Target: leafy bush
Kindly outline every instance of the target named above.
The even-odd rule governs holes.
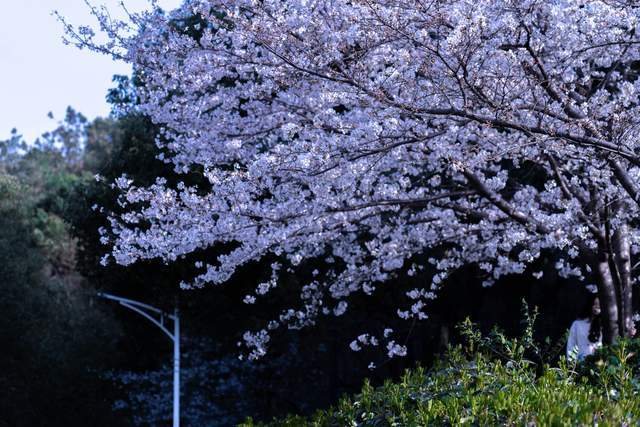
[[[361,393],[353,397],[343,398],[334,408],[318,412],[310,418],[291,416],[287,419],[271,422],[271,426],[386,426],[467,425],[626,425],[640,423],[640,388],[638,380],[640,340],[632,341],[623,340],[611,348],[604,349],[581,365],[574,365],[562,359],[554,367],[545,361],[538,346],[532,338],[534,316],[527,315],[528,320],[523,336],[509,339],[497,330],[484,337],[467,321],[460,328],[466,339],[466,345],[453,348],[429,370],[419,368],[408,372],[396,383],[388,382],[376,389],[366,382]],[[258,425],[249,419],[241,426],[248,427]]]
[[[606,390],[610,398],[615,400],[640,394],[640,353],[640,339],[620,339],[613,345],[599,349],[593,356],[587,357],[583,363],[577,366],[577,370],[580,376],[586,379],[590,384],[599,389]]]

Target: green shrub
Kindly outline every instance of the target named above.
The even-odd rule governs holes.
[[[640,339],[620,339],[613,345],[601,348],[592,356],[588,356],[583,363],[575,367],[579,375],[587,380],[590,385],[602,390],[607,390],[611,399],[618,400],[627,396],[638,396],[640,392],[640,350]]]
[[[273,426],[413,426],[438,425],[525,425],[529,426],[618,425],[640,424],[640,389],[638,379],[640,341],[621,340],[616,346],[603,350],[580,366],[569,364],[563,359],[553,367],[545,361],[532,337],[534,316],[528,317],[528,324],[523,335],[515,339],[507,338],[497,330],[484,337],[467,321],[460,328],[467,341],[466,345],[454,348],[428,371],[422,368],[407,372],[398,383],[389,382],[375,389],[366,382],[361,393],[355,396],[344,398],[334,407],[307,418],[293,416],[267,424]],[[259,425],[249,419],[241,426],[248,427]]]

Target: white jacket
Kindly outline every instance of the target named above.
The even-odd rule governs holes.
[[[589,340],[589,332],[591,324],[590,320],[586,319],[578,319],[573,322],[570,328],[566,351],[568,359],[573,360],[582,360],[587,356],[593,354],[597,348],[601,347],[601,336],[596,343]]]

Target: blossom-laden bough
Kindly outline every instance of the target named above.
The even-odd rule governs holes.
[[[160,176],[155,185],[141,189],[123,177],[119,182],[125,214],[111,217],[112,229],[104,237],[114,247],[109,256],[122,265],[157,256],[167,261],[222,242],[235,244],[214,262],[203,260],[201,274],[182,283],[185,288],[225,282],[242,265],[274,253],[291,266],[323,256],[332,267],[300,289],[301,306],[284,312],[263,331],[245,336],[256,358],[264,353],[270,329],[309,325],[321,314],[343,314],[351,293],[369,293],[393,276],[410,273],[430,263],[437,271],[431,284],[411,292],[413,307],[398,309],[403,318],[425,318],[424,306],[454,269],[476,263],[487,275],[487,284],[506,274],[521,273],[546,250],[560,255],[556,266],[562,275],[595,280],[603,307],[605,341],[627,334],[631,322],[632,262],[640,249],[639,206],[640,200],[638,74],[640,70],[639,5],[636,1],[592,0],[186,0],[181,8],[167,15],[155,7],[124,22],[112,22],[105,10],[93,9],[109,39],[102,44],[90,30],[66,26],[69,41],[129,61],[141,83],[139,108],[164,129],[157,139],[177,171],[203,170],[209,186],[168,185]],[[251,303],[277,285],[280,263],[275,263],[272,277],[245,300]],[[389,354],[403,354],[403,348],[390,341]]]

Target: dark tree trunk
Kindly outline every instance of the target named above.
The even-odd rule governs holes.
[[[446,352],[449,347],[450,342],[449,333],[449,328],[447,324],[443,322],[440,326],[439,343],[439,351],[442,355]]]

